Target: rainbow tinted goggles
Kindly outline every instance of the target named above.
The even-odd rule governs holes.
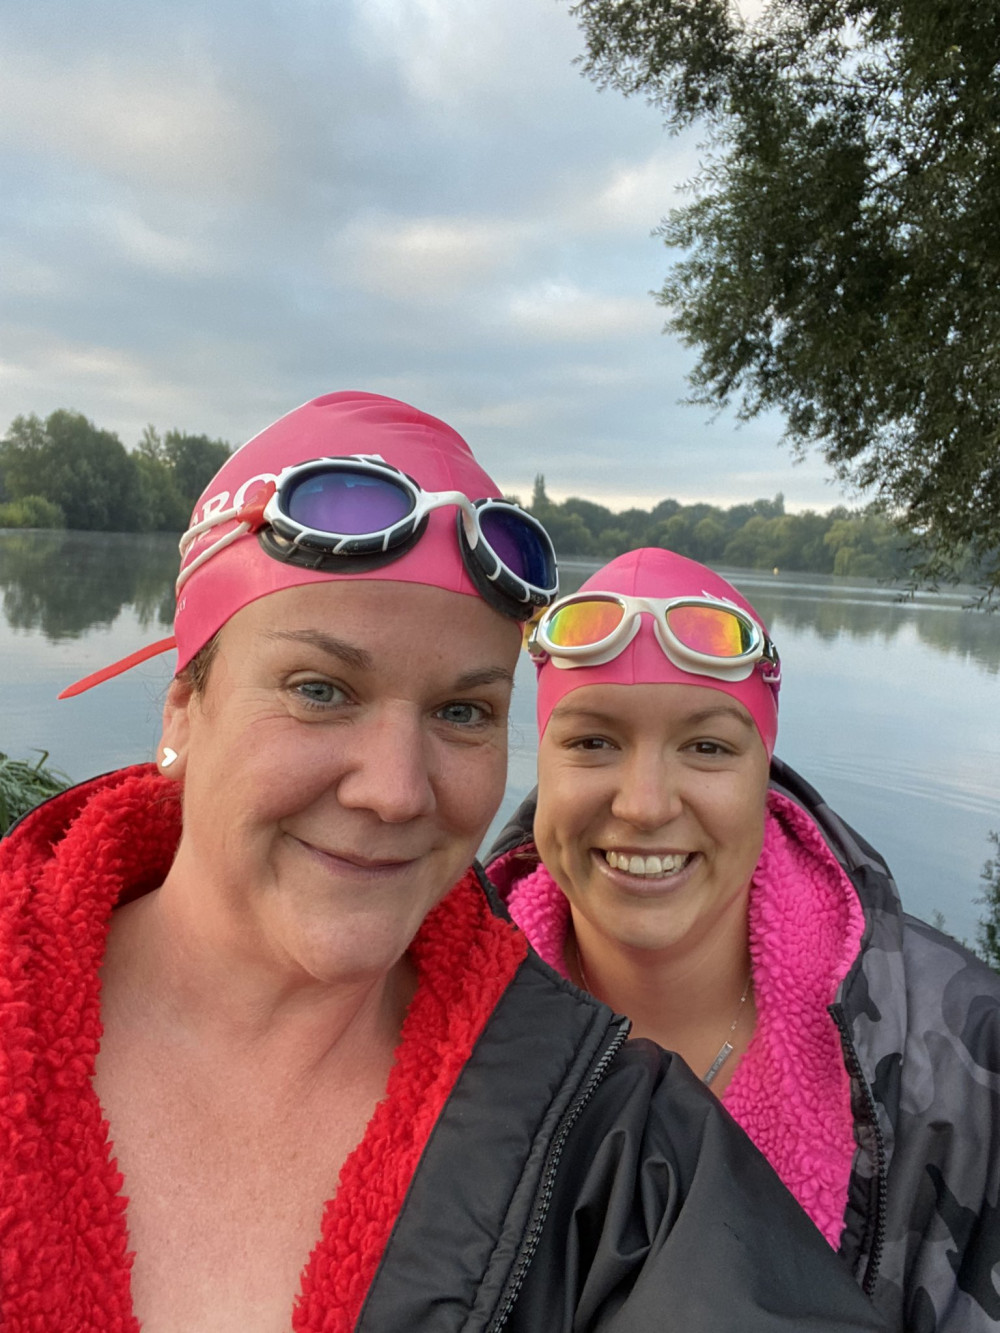
[[[638,634],[642,613],[652,616],[657,641],[668,660],[680,670],[732,682],[746,680],[757,669],[767,683],[777,688],[780,683],[780,662],[776,648],[761,626],[743,609],[725,601],[707,596],[657,599],[602,592],[582,592],[561,598],[543,613],[531,631],[527,648],[536,662],[549,661],[559,669],[602,665],[619,656]]]
[[[549,536],[537,520],[510,500],[489,498],[472,501],[459,491],[426,492],[411,478],[380,458],[357,455],[313,460],[286,467],[276,479],[262,480],[248,492],[244,504],[214,513],[186,531],[180,542],[182,559],[196,539],[216,525],[236,519],[238,524],[184,566],[176,584],[178,592],[193,572],[218,551],[247,534],[256,533],[263,549],[275,559],[312,569],[345,574],[364,572],[398,560],[419,542],[431,511],[447,506],[457,507],[457,537],[463,561],[472,583],[491,606],[514,619],[526,620],[536,608],[549,606],[558,591],[557,559]]]

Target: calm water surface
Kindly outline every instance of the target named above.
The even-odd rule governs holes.
[[[990,829],[1000,829],[1000,617],[964,610],[961,594],[925,595],[910,603],[897,603],[891,590],[814,576],[728,572],[768,622],[783,659],[779,755],[805,775],[838,811],[888,858],[909,909],[926,918],[939,910],[953,934],[972,940]],[[55,696],[66,684],[170,632],[177,542],[168,536],[0,532],[0,750],[23,759],[45,749],[50,763],[77,780],[153,756],[173,654],[154,660],[74,700],[57,702]],[[534,681],[527,659],[519,666],[513,713],[509,788],[497,825],[534,783]],[[564,562],[564,591],[577,587],[593,566]]]

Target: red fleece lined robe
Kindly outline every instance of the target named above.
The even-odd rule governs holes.
[[[126,1198],[102,1110],[91,1085],[101,1035],[99,975],[112,907],[159,885],[170,867],[181,828],[177,788],[149,766],[114,773],[56,798],[34,812],[0,848],[0,1246],[0,1324],[6,1333],[139,1332],[131,1304]],[[510,925],[493,916],[471,871],[429,915],[410,949],[420,982],[403,1027],[384,1100],[377,1106],[363,1138],[342,1167],[337,1195],[326,1206],[319,1239],[305,1267],[291,1324],[296,1333],[339,1333],[353,1328],[427,1139],[488,1017],[524,956],[527,943]]]

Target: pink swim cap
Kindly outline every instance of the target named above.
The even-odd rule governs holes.
[[[194,508],[190,526],[219,511],[239,505],[260,481],[275,480],[285,466],[320,458],[359,454],[376,456],[412,477],[424,491],[459,491],[471,500],[500,497],[501,492],[475,459],[464,439],[447,424],[398,400],[365,392],[343,391],[316,398],[275,421],[232,454],[208,484]],[[178,673],[234,614],[254,600],[285,588],[343,578],[419,583],[474,596],[480,595],[466,570],[459,547],[453,506],[431,511],[425,532],[412,548],[394,561],[363,572],[315,570],[275,559],[263,550],[252,533],[217,551],[192,573],[181,589],[175,613],[173,637],[149,646],[69,687],[60,697],[81,692],[157,653],[176,646]],[[182,569],[238,523],[235,519],[207,529],[185,552]]]
[[[674,684],[695,685],[718,690],[739,701],[751,715],[769,757],[773,754],[778,722],[777,687],[767,683],[757,669],[741,682],[725,681],[677,667],[666,657],[654,632],[651,616],[643,613],[638,634],[618,656],[601,665],[560,669],[543,660],[538,667],[537,718],[540,738],[544,732],[553,709],[564,696],[585,686],[600,684]],[[702,564],[661,548],[639,548],[616,558],[585,581],[580,592],[609,592],[652,598],[709,596],[735,603],[767,631],[755,610],[731,584]]]

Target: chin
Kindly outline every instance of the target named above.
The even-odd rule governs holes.
[[[308,925],[290,939],[286,936],[285,945],[287,953],[300,969],[321,983],[332,984],[348,982],[360,984],[376,981],[390,972],[408,948],[410,941],[399,928],[398,921],[387,927],[375,921],[346,927],[342,921],[337,924],[325,921],[322,926]]]

